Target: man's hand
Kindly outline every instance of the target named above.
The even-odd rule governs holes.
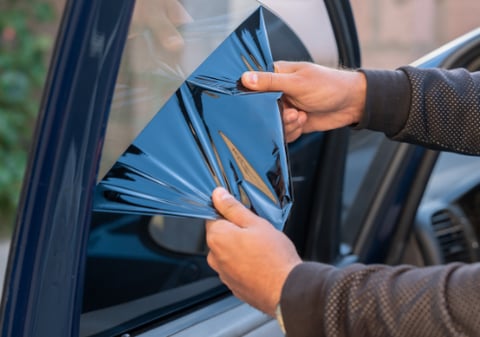
[[[265,220],[257,216],[247,209],[223,188],[216,188],[212,195],[214,206],[225,219],[208,221],[206,226],[207,232],[207,243],[210,249],[207,260],[210,266],[217,271],[221,279],[237,297],[262,311],[274,316],[275,308],[279,302],[282,288],[290,271],[301,262],[295,248],[289,239]]]
[[[283,108],[283,118],[286,141],[291,142],[298,138],[301,134],[316,131],[323,131],[346,126],[359,122],[364,110],[366,94],[366,80],[363,74],[359,72],[332,69],[311,63],[303,62],[282,62],[275,62],[275,73],[265,72],[245,72],[242,77],[242,84],[249,89],[259,91],[280,91],[284,94],[282,98]]]
[[[184,43],[183,39],[176,27],[186,23],[193,22],[192,18],[183,6],[176,0],[143,0],[136,3],[132,19],[132,23],[136,29],[148,29],[152,32],[159,47],[171,53],[177,53],[183,50]]]

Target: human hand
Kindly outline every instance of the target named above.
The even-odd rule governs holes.
[[[135,30],[149,29],[153,34],[158,45],[167,51],[174,53],[178,53],[183,49],[184,43],[181,34],[177,31],[177,27],[183,24],[188,23],[193,21],[193,19],[183,6],[176,0],[143,0],[137,2],[133,13],[132,24]]]
[[[316,131],[323,131],[346,126],[359,122],[364,111],[366,92],[366,80],[364,75],[360,72],[333,69],[306,62],[289,62],[281,61],[275,63],[275,72],[247,72],[242,75],[242,83],[246,88],[257,91],[283,91],[282,101],[283,109],[282,116],[285,132],[285,137],[288,142],[296,140],[301,134]]]
[[[259,217],[246,208],[223,188],[218,188],[213,191],[212,198],[215,207],[224,219],[208,221],[206,225],[207,237],[207,244],[210,249],[207,259],[210,266],[218,273],[221,280],[228,286],[235,296],[267,314],[274,316],[275,308],[280,300],[282,288],[290,271],[301,261],[292,242],[282,233],[265,220]]]

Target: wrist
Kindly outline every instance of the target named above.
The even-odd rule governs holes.
[[[365,74],[362,72],[356,71],[358,72],[353,72],[354,76],[353,84],[351,89],[352,95],[352,101],[350,106],[350,110],[351,118],[352,119],[351,124],[355,124],[359,123],[362,119],[365,112],[366,99],[367,91],[367,83]]]

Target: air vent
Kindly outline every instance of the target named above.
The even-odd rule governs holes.
[[[471,262],[470,253],[469,255],[468,245],[462,225],[448,210],[442,210],[432,215],[432,226],[438,240],[444,259],[445,263],[454,262]]]

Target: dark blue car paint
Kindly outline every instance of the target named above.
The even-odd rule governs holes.
[[[134,2],[130,0],[114,0],[92,1],[75,0],[68,2],[64,15],[38,122],[33,150],[27,172],[7,273],[2,305],[1,336],[6,337],[60,337],[77,336],[81,306],[86,240],[90,223],[92,196],[110,102]]]

